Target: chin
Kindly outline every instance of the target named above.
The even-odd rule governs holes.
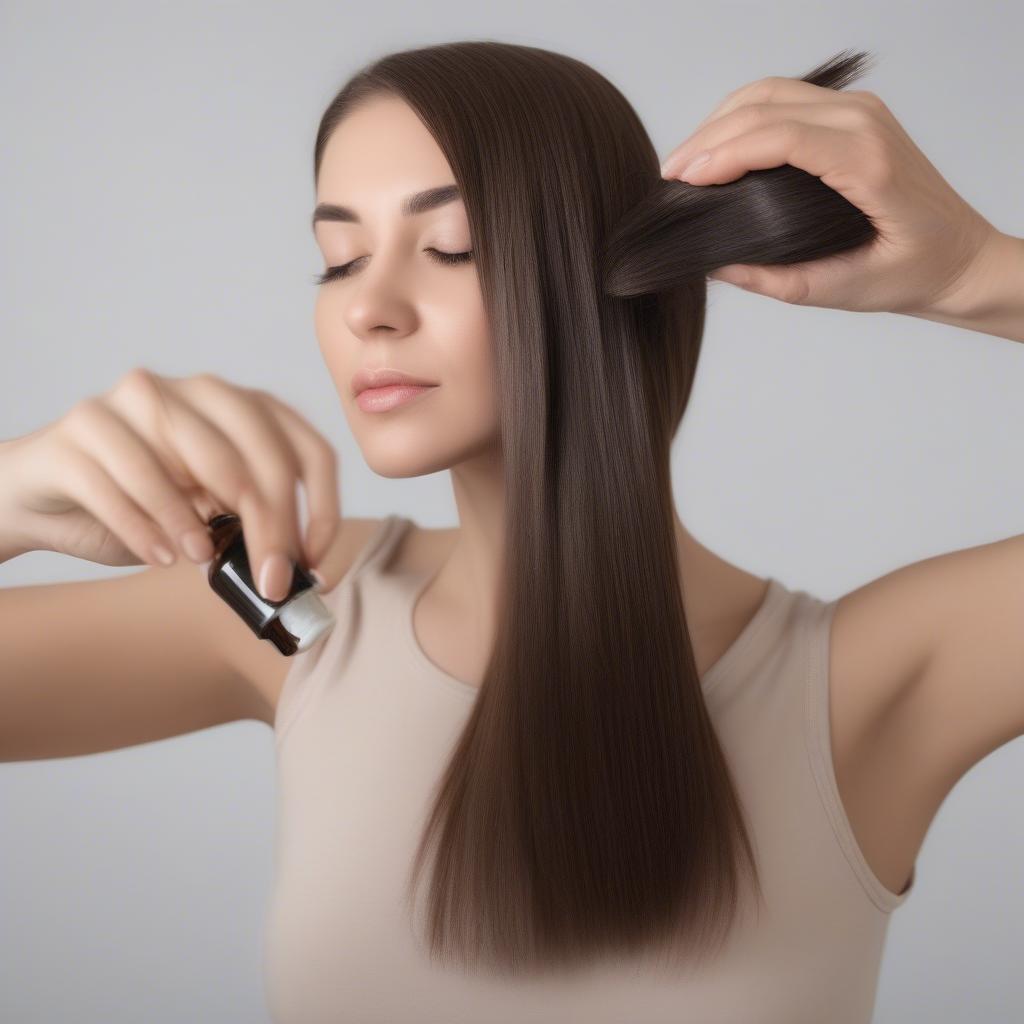
[[[360,423],[353,433],[366,463],[373,472],[386,478],[405,478],[424,475],[446,467],[438,464],[441,454],[430,440],[430,432],[421,425],[417,430],[415,425],[403,425],[402,429],[389,426]]]
[[[367,465],[376,474],[383,477],[393,479],[399,479],[423,476],[449,468],[448,464],[422,460],[409,453],[391,453],[383,455],[366,456]]]
[[[477,459],[484,453],[498,454],[498,445],[493,435],[483,438],[477,435],[459,436],[449,423],[443,430],[431,430],[428,425],[418,424],[406,429],[390,431],[369,429],[364,424],[355,436],[367,464],[373,472],[386,478],[398,479],[422,476],[451,469],[459,464]]]

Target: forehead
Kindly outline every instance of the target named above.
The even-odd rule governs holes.
[[[433,137],[410,106],[398,97],[373,97],[351,111],[335,128],[325,146],[317,182],[317,199],[322,202],[359,203],[361,195],[385,193],[395,196],[455,180],[449,164]]]

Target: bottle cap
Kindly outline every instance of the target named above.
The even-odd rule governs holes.
[[[321,635],[328,631],[336,624],[336,619],[314,589],[306,589],[282,607],[277,615],[280,622],[297,640],[297,648],[299,652],[306,650],[314,644]]]

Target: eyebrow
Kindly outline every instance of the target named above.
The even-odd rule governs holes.
[[[448,184],[408,195],[401,202],[401,211],[403,216],[414,216],[461,199],[457,184]],[[317,205],[313,212],[311,226],[315,232],[316,222],[323,221],[361,223],[359,216],[350,208],[336,204],[322,203]]]

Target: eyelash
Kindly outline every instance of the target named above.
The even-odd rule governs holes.
[[[446,265],[464,264],[470,262],[473,256],[472,250],[459,253],[449,253],[428,247],[426,251],[432,254],[432,258],[437,262]],[[334,280],[346,278],[352,272],[350,269],[357,259],[346,264],[329,268],[315,277],[314,282],[319,286]]]

